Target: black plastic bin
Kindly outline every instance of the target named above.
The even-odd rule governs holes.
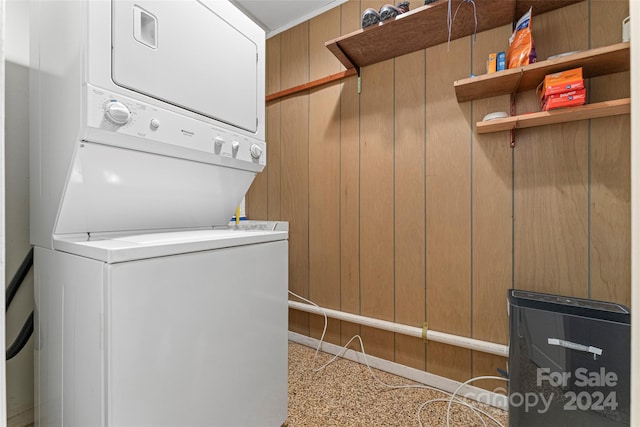
[[[508,290],[510,329],[509,362],[509,425],[513,427],[561,426],[566,427],[610,427],[630,426],[630,312],[628,308],[619,304],[517,290]]]

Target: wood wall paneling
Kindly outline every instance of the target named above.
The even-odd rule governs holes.
[[[631,218],[630,199],[630,115],[590,120],[590,159],[591,163],[590,194],[590,297],[596,299],[616,302],[629,306],[631,301],[630,244],[630,222]],[[590,5],[590,39],[592,48],[621,42],[621,22],[629,13],[629,2],[625,0],[612,0],[610,1],[592,1]],[[589,101],[593,102],[630,96],[629,72],[590,79],[588,90]]]
[[[311,91],[309,97],[309,279],[310,299],[321,306],[336,309],[340,309],[340,117],[340,87],[336,83]],[[335,8],[311,20],[309,24],[310,78],[312,80],[340,71],[340,64],[324,45],[324,41],[340,35],[340,8]],[[326,340],[336,344],[340,344],[340,321],[329,318]],[[320,339],[324,326],[324,317],[314,315],[311,319],[311,335]]]
[[[427,318],[430,329],[465,336],[471,336],[471,270],[470,266],[471,230],[470,182],[471,114],[470,103],[457,104],[454,92],[453,81],[470,75],[471,37],[466,37],[451,42],[450,48],[445,44],[426,49],[426,118],[426,186],[427,252],[426,256]],[[471,356],[468,350],[429,341],[427,348],[427,371],[458,380],[467,380],[471,373]]]
[[[515,150],[509,147],[509,132],[476,135],[474,125],[485,113],[509,109],[508,96],[457,104],[452,81],[483,72],[487,53],[504,49],[510,30],[507,26],[479,34],[474,47],[469,37],[362,69],[362,94],[357,94],[357,79],[352,77],[331,85],[270,103],[267,109],[267,168],[247,196],[247,213],[266,216],[290,222],[290,289],[319,303],[353,313],[420,326],[426,314],[430,329],[506,344],[507,330],[504,292],[510,287],[629,303],[629,205],[630,118],[622,116],[518,130]],[[362,10],[381,7],[386,1],[350,1],[322,16],[267,40],[267,92],[285,89],[343,69],[323,46],[324,40],[359,29]],[[495,368],[504,366],[505,359],[431,342],[427,344],[415,340],[347,323],[331,322],[329,340],[343,343],[360,331],[368,353],[458,380],[495,372]],[[611,44],[619,41],[619,21],[629,12],[625,0],[598,1],[591,0],[533,17],[534,36],[539,57]],[[628,72],[590,80],[587,91],[592,102],[626,96],[630,93]],[[322,323],[306,314],[290,310],[290,330],[316,336]],[[531,91],[517,95],[517,113],[540,110],[535,94]],[[477,384],[492,389],[503,383]]]
[[[267,218],[270,220],[281,220],[281,129],[282,125],[281,116],[281,102],[276,103],[271,103],[266,106],[266,120],[267,162],[267,166],[263,173],[266,173],[268,182],[267,195]],[[279,34],[267,40],[267,63],[266,80],[267,88],[266,93],[272,93],[281,90],[281,35]]]
[[[363,178],[360,182],[360,248],[361,314],[387,320],[394,320],[394,255],[393,166],[394,135],[393,130],[393,94],[394,60],[390,60],[361,69],[362,81],[360,128],[360,171]],[[394,337],[392,333],[362,327],[362,337],[370,354],[390,360],[394,359]]]
[[[580,121],[517,131],[514,166],[515,192],[515,241],[514,254],[515,288],[580,297],[588,297],[588,121]],[[541,59],[555,54],[588,48],[588,2],[583,2],[535,17],[533,22],[536,48]],[[518,114],[530,111],[539,111],[539,102],[532,90],[518,95]]]
[[[309,298],[309,221],[308,217],[309,195],[309,94],[302,94],[281,100],[281,172],[281,215],[283,220],[289,221],[289,289],[301,296]],[[281,70],[281,87],[291,87],[308,81],[309,75],[309,30],[309,23],[305,22],[281,34],[281,64],[286,64]],[[309,315],[295,310],[289,310],[290,331],[309,334]]]
[[[535,15],[535,7],[532,22],[533,34],[537,55],[537,59],[542,61],[553,55],[574,51],[589,49],[588,19],[589,7],[589,1],[584,1],[572,5],[539,15]]]
[[[359,214],[360,161],[359,156],[359,120],[360,112],[356,78],[344,79],[341,85],[340,112],[340,261],[340,287],[341,309],[347,312],[360,314],[360,307]],[[345,34],[351,32],[360,27],[360,1],[349,1],[341,6],[341,33]],[[342,345],[354,336],[360,334],[361,328],[357,325],[342,321],[341,334]]]
[[[361,27],[361,6],[359,0],[349,0],[348,2],[341,5],[341,35],[344,35],[353,32]]]
[[[393,181],[393,156],[394,144],[393,121],[394,59],[361,69],[362,82],[360,98],[360,278],[361,314],[391,321],[394,319],[394,260],[393,246],[394,242]],[[360,331],[368,353],[394,361],[394,334],[369,328],[363,327]],[[361,1],[361,11],[370,7],[377,10],[386,3],[382,1]]]
[[[425,273],[426,258],[425,209],[425,51],[421,51],[400,57],[395,60],[394,153],[394,225],[395,291],[395,322],[421,327],[425,319],[426,306]],[[421,339],[397,335],[395,347],[395,361],[414,368],[425,369],[425,342]]]
[[[482,135],[474,134],[472,152],[472,278],[472,336],[477,339],[504,344],[508,344],[508,317],[506,309],[507,290],[512,287],[512,159],[513,151],[510,147],[510,132],[502,132],[492,135]],[[511,30],[511,24],[478,34],[474,45],[472,66],[474,74],[479,75],[486,73],[486,62],[490,53],[506,51]],[[497,368],[506,369],[506,358],[473,351],[472,357],[473,367],[471,376],[497,375]],[[472,123],[480,121],[487,113],[510,110],[510,95],[494,97],[472,101]],[[488,389],[507,388],[504,381],[483,381],[474,385]]]

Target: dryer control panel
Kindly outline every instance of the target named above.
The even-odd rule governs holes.
[[[266,162],[266,146],[263,141],[209,124],[204,120],[199,120],[95,87],[87,86],[87,124],[89,128],[99,129],[108,140],[109,134],[133,137],[142,140],[139,146],[131,146],[127,148],[149,151],[149,143],[160,143],[228,158],[230,160],[236,160],[264,166]],[[125,139],[131,141],[130,137]]]

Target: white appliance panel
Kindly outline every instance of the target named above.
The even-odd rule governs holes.
[[[107,265],[107,334],[108,358],[107,367],[109,403],[107,418],[110,425],[122,427],[195,426],[280,426],[287,418],[287,241],[280,241],[184,255]]]
[[[35,247],[36,426],[210,426],[281,425],[287,416],[287,232],[211,230],[226,224],[256,175],[266,164],[264,109],[264,31],[226,0],[66,0],[62,1],[34,0],[31,6],[31,132],[31,240]]]
[[[36,425],[51,427],[80,426],[103,426],[105,413],[104,364],[103,304],[104,300],[104,263],[42,248],[36,246],[34,250],[34,294],[35,298],[34,339],[35,384],[34,405]]]
[[[261,171],[266,163],[266,146],[263,140],[224,129],[196,119],[125,96],[99,88],[87,85],[85,94],[87,107],[87,130],[81,137],[84,141],[91,141],[143,151],[248,170]],[[129,120],[124,124],[115,124],[105,116],[105,108],[115,102],[129,111]]]
[[[244,426],[255,425],[275,427],[282,425],[287,416],[287,322],[288,254],[286,234],[278,233],[278,240],[114,264],[110,264],[50,249],[35,247],[35,344],[36,425],[51,427],[74,426]],[[138,238],[141,242],[158,238]]]
[[[202,163],[93,143],[80,143],[75,153],[73,164],[64,194],[55,230],[55,234],[90,233],[112,231],[142,230],[224,225],[228,223],[255,176],[254,172]]]
[[[258,46],[236,28],[200,1],[155,1],[151,0],[125,1],[113,1],[112,45],[112,77],[116,84],[131,90],[252,132],[257,131],[258,105],[256,97],[258,81]]]
[[[164,32],[165,11],[172,6],[186,8],[186,14],[202,10],[194,20],[224,17],[223,27],[237,31],[236,37],[215,45],[208,39],[193,38],[190,43],[201,52],[220,47],[215,55],[234,53],[232,57],[216,57],[217,69],[235,69],[223,78],[212,78],[210,55],[200,57],[209,69],[206,77],[190,76],[184,78],[185,73],[199,73],[192,55],[187,65],[182,58],[188,47],[173,50],[174,58],[162,56],[162,61],[171,62],[170,66],[155,69],[140,57],[124,58],[125,73],[147,68],[146,80],[167,86],[154,86],[146,95],[138,86],[131,89],[115,84],[112,76],[113,7],[127,6],[119,1],[101,0],[75,0],[61,1],[35,0],[31,8],[31,108],[32,125],[30,129],[31,183],[30,199],[31,211],[31,243],[44,247],[52,247],[56,223],[68,224],[77,219],[78,212],[68,219],[59,217],[73,171],[79,145],[86,141],[247,171],[250,175],[261,171],[266,163],[266,146],[264,142],[264,31],[229,2],[216,0],[182,1],[162,0],[137,2],[129,19],[117,23],[134,33],[125,34],[140,48],[163,51],[168,33],[178,41],[191,28],[184,23],[181,31]],[[216,102],[215,107],[222,105],[219,98],[225,98],[222,114],[238,115],[242,119],[212,118],[195,111],[198,102]],[[219,188],[236,189],[235,173],[222,172],[219,178],[229,178],[230,182],[201,181],[199,185],[213,187],[208,193],[216,193]],[[157,222],[165,224],[164,228],[182,228],[190,216],[189,212],[171,225],[176,210],[166,210],[168,216]],[[190,193],[193,180],[188,177],[180,182],[174,181],[172,189],[185,184],[185,191]],[[157,39],[150,35],[149,22],[157,22]],[[140,225],[132,214],[132,223],[121,227],[131,230]],[[96,191],[85,185],[83,192],[90,197],[96,197]],[[214,85],[225,96],[219,97],[210,93]],[[232,205],[241,199],[241,195],[226,198]],[[215,209],[232,213],[235,205]],[[251,70],[255,77],[243,77],[246,70]],[[232,97],[228,96],[227,87],[235,87]],[[239,59],[240,53],[249,54],[250,59]],[[156,2],[162,14],[154,12]],[[182,108],[182,101],[194,103]],[[200,228],[196,222],[187,227]],[[238,41],[240,48],[229,46]],[[91,220],[83,219],[82,228]],[[133,23],[134,18],[139,19],[139,26]],[[155,212],[159,217],[165,209]],[[109,223],[105,217],[98,222]],[[155,176],[164,173],[157,169]],[[140,231],[150,230],[146,225]]]
[[[119,236],[111,233],[106,236],[94,236],[90,239],[84,238],[75,238],[55,239],[53,248],[69,253],[110,263],[115,263],[159,257],[238,246],[257,244],[286,239],[288,234],[286,230],[273,231],[261,230],[246,230],[234,228],[225,229],[180,231],[144,234],[127,234]]]

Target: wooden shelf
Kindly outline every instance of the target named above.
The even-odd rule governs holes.
[[[506,94],[533,89],[543,80],[545,75],[577,67],[583,67],[583,77],[588,78],[630,70],[630,51],[629,42],[599,48],[593,49],[516,68],[456,81],[454,85],[456,95],[458,102],[464,102],[472,100]]]
[[[437,0],[436,2],[422,6],[400,15],[395,19],[327,41],[325,45],[339,60],[347,68],[359,68],[446,42],[448,38],[447,13],[448,0]],[[536,15],[585,0],[475,0],[477,15],[477,33],[516,21],[531,5]],[[451,41],[474,33],[475,23],[472,4],[468,3],[461,6],[452,27]],[[452,0],[452,11],[455,11],[462,0]]]
[[[531,113],[483,122],[476,122],[476,129],[478,134],[482,134],[509,130],[514,129],[526,128],[573,121],[625,114],[630,114],[630,98],[625,98],[580,106],[563,108],[544,112]]]

